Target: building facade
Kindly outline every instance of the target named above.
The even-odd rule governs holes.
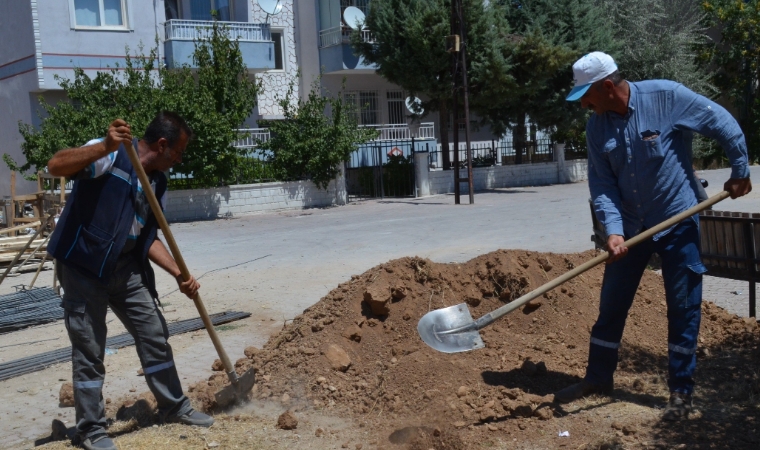
[[[190,64],[195,41],[212,27],[214,16],[224,22],[232,37],[238,39],[243,57],[251,76],[261,78],[267,91],[260,100],[260,108],[248,119],[251,125],[260,117],[273,118],[281,116],[275,101],[276,93],[286,91],[288,75],[295,76],[297,69],[293,36],[293,0],[284,1],[281,13],[269,17],[252,0],[15,0],[7,2],[0,30],[0,39],[4,44],[0,50],[0,102],[3,112],[0,116],[0,154],[7,154],[19,163],[25,161],[20,147],[24,139],[18,131],[19,122],[40,125],[39,98],[53,104],[67,99],[55,76],[73,79],[75,67],[82,68],[88,76],[94,76],[97,72],[124,65],[126,52],[133,56],[145,53],[158,42],[158,57],[169,66]],[[5,164],[0,164],[0,198],[10,194],[10,172]],[[17,177],[16,192],[25,193],[36,189],[36,184]]]

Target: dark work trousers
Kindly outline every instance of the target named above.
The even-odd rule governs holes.
[[[64,291],[63,297],[64,317],[72,347],[73,383],[77,425],[76,430],[81,440],[105,433],[106,420],[102,389],[105,376],[104,358],[107,332],[106,315],[108,305],[134,338],[136,347],[149,388],[156,398],[161,418],[183,414],[192,409],[189,400],[184,396],[174,363],[172,351],[167,341],[169,335],[166,323],[155,302],[142,280],[140,265],[131,255],[120,257],[114,272],[106,284],[80,274],[77,269],[59,263],[61,284]]]
[[[606,266],[602,286],[599,317],[592,329],[586,380],[595,384],[611,384],[618,361],[618,352],[626,319],[644,271],[653,253],[658,253],[662,261],[662,273],[666,294],[668,327],[669,387],[671,392],[691,394],[694,386],[693,374],[696,367],[696,350],[701,317],[702,275],[707,271],[700,258],[698,218],[685,220],[657,241],[650,239],[629,249],[627,256]]]

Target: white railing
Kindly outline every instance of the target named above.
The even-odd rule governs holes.
[[[165,40],[195,40],[208,36],[213,28],[213,21],[177,20],[173,19],[165,22]],[[241,22],[221,22],[221,24],[229,34],[230,39],[251,42],[271,42],[271,36],[270,29],[268,24],[257,24]]]
[[[236,129],[237,133],[242,136],[242,137],[233,143],[233,147],[240,149],[251,149],[256,147],[257,143],[257,139],[263,142],[269,141],[270,135],[270,131],[266,128],[248,128],[246,129]]]
[[[374,36],[370,30],[364,29],[360,31],[363,42],[368,43],[375,43],[375,39]],[[343,43],[351,43],[351,36],[354,32],[354,30],[349,28],[343,28],[342,31],[342,39]]]
[[[354,31],[353,29],[344,27],[334,27],[319,31],[319,48],[322,48],[339,45],[343,43],[351,43],[351,36]],[[370,30],[360,30],[363,42],[370,43],[376,42],[374,36]]]
[[[341,38],[341,27],[335,27],[329,29],[321,30],[319,33],[319,48],[324,48],[332,46],[340,45],[342,41]]]
[[[415,138],[435,138],[434,133],[434,123],[421,123],[417,133],[414,133],[412,129],[406,124],[370,125],[361,125],[361,127],[374,129],[380,133],[376,140],[401,140]]]

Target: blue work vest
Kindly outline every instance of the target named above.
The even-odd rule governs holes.
[[[119,149],[112,167],[108,172],[97,178],[76,180],[67,202],[48,244],[47,252],[59,262],[73,267],[86,276],[106,282],[114,270],[123,250],[135,217],[135,201],[137,193],[137,177],[123,144]],[[154,275],[147,258],[149,248],[156,238],[158,227],[156,217],[150,213],[132,251],[135,257],[139,257],[143,272],[144,282],[154,298],[157,298]],[[166,176],[158,171],[155,175],[156,183],[156,197],[161,199],[167,188]]]

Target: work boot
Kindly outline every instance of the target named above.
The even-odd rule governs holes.
[[[166,423],[179,423],[187,425],[205,427],[210,427],[214,422],[214,418],[210,416],[192,409],[189,410],[189,411],[181,415],[168,417],[165,420]]]
[[[613,389],[613,383],[599,385],[590,383],[584,379],[580,382],[559,391],[554,394],[554,401],[560,403],[568,403],[581,398],[594,394],[601,394],[608,395],[612,393]]]
[[[688,418],[688,414],[692,411],[693,407],[692,395],[675,392],[671,392],[669,402],[663,414],[662,419],[666,421],[677,421],[681,419]]]
[[[98,434],[98,435],[87,438],[82,441],[81,445],[84,449],[89,450],[118,450],[114,443],[107,435],[103,434]]]

